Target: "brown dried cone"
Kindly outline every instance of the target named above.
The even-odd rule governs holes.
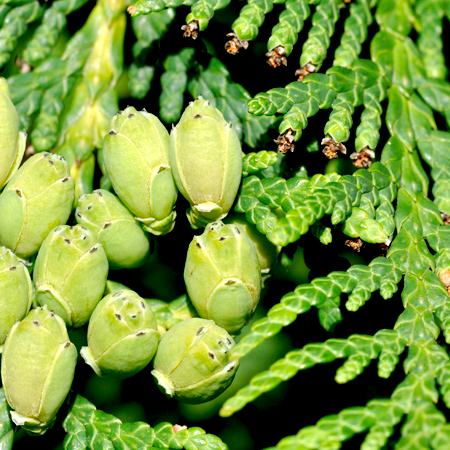
[[[286,50],[281,46],[279,46],[266,53],[266,55],[268,58],[267,62],[271,67],[275,68],[280,66],[281,65],[287,66]]]
[[[301,68],[296,70],[295,75],[296,76],[298,77],[296,81],[303,81],[305,77],[315,72],[316,68],[313,64],[309,63],[308,63],[302,67]]]
[[[364,243],[361,238],[352,238],[354,239],[349,239],[345,241],[345,245],[358,252],[360,252],[361,249]]]
[[[241,48],[246,49],[247,49],[249,44],[247,40],[241,40],[237,37],[235,33],[229,33],[228,32],[227,37],[232,37],[232,39],[226,42],[225,46],[224,47],[227,52],[232,55],[236,55],[239,51]]]
[[[325,138],[321,141],[321,145],[325,145],[325,148],[322,150],[325,155],[328,159],[334,159],[338,158],[339,154],[339,150],[341,153],[346,154],[347,150],[345,146],[341,143],[336,143],[333,139],[329,138]]]
[[[443,212],[441,212],[441,218],[443,219],[444,225],[450,225],[450,215],[447,214]]]
[[[181,27],[182,30],[184,31],[183,36],[188,38],[191,37],[195,40],[198,36],[199,24],[197,20],[195,20]]]
[[[355,152],[350,155],[350,159],[354,160],[353,163],[354,166],[359,169],[364,169],[369,167],[372,165],[372,161],[375,157],[375,152],[367,147],[364,147],[364,148],[357,152]]]
[[[274,141],[278,146],[278,152],[282,153],[286,153],[289,151],[293,152],[295,148],[294,141],[295,137],[295,133],[292,129],[288,129],[288,130],[285,134],[281,135],[276,139]]]

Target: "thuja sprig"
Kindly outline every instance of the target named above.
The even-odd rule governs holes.
[[[315,12],[312,17],[312,25],[309,31],[307,40],[304,42],[300,59],[300,68],[296,72],[299,81],[303,81],[310,73],[317,72],[326,58],[328,49],[330,45],[330,39],[334,32],[335,25],[340,15],[340,9],[346,5],[340,0],[320,0]]]
[[[343,365],[338,369],[335,377],[336,383],[343,384],[349,382],[361,374],[366,366],[374,359],[379,358],[378,367],[378,375],[383,378],[388,378],[395,368],[399,360],[399,355],[405,350],[406,342],[393,330],[380,330],[374,336],[362,335],[353,335],[346,339],[330,339],[322,343],[311,343],[300,349],[289,352],[285,357],[276,362],[267,370],[256,375],[247,386],[242,389],[234,396],[225,402],[221,410],[221,416],[229,416],[241,409],[248,403],[254,400],[265,392],[273,389],[279,384],[295,376],[299,371],[308,369],[318,364],[328,363],[340,359],[347,358]]]
[[[285,4],[285,8],[279,17],[279,21],[272,30],[267,46],[268,52],[265,56],[268,56],[268,64],[275,68],[281,65],[287,65],[287,58],[291,53],[298,39],[298,35],[304,26],[304,22],[309,16],[311,12],[307,1],[303,0],[288,0]]]
[[[166,59],[163,64],[165,71],[161,77],[161,84],[162,92],[159,99],[160,113],[160,118],[167,123],[174,123],[180,118],[184,103],[184,94],[187,87],[188,77],[187,73],[192,63],[192,59],[195,52],[193,48],[185,48],[175,55],[169,55]]]
[[[344,24],[344,31],[340,40],[340,44],[335,53],[335,57],[333,61],[334,66],[350,67],[353,62],[359,57],[363,44],[367,38],[369,25],[373,22],[373,17],[370,10],[375,6],[377,0],[359,0],[350,4],[350,13]]]
[[[41,23],[34,33],[32,38],[28,43],[24,51],[23,57],[25,61],[33,65],[37,64],[48,57],[57,42],[62,29],[66,26],[67,20],[66,16],[70,13],[77,10],[87,2],[87,0],[57,0],[45,11]]]
[[[20,2],[17,4],[11,1],[11,5],[4,5],[3,10],[4,19],[0,23],[2,26],[0,29],[0,69],[9,61],[12,52],[16,46],[19,38],[26,32],[29,24],[37,20],[41,19],[45,11],[45,7],[40,5],[39,1],[34,1],[30,2]]]
[[[229,5],[231,0],[198,0],[192,5],[190,14],[186,18],[187,25],[183,26],[184,34],[185,37],[191,37],[195,39],[198,37],[198,32],[205,30],[214,14],[215,9],[216,10],[222,9]]]
[[[244,178],[250,174],[257,173],[258,172],[276,164],[278,160],[276,152],[263,150],[258,152],[248,154],[244,156],[243,161],[243,169],[242,169]]]
[[[370,299],[372,292],[379,290],[382,297],[389,300],[397,290],[397,286],[401,279],[402,272],[390,258],[378,257],[367,266],[361,265],[354,265],[345,272],[331,272],[328,276],[314,279],[311,283],[299,285],[294,291],[283,296],[280,302],[269,310],[267,316],[257,321],[252,325],[251,332],[241,339],[232,352],[232,357],[239,359],[246,355],[264,341],[279,332],[282,328],[291,324],[299,314],[304,314],[314,306],[319,307],[328,299],[338,299],[342,293],[350,294],[345,306],[349,311],[356,311]]]
[[[445,79],[448,72],[445,62],[443,51],[442,30],[443,32],[443,18],[448,7],[445,2],[433,1],[427,1],[421,0],[416,3],[415,8],[415,13],[416,17],[420,18],[420,25],[418,41],[418,47],[421,53],[426,73],[429,78]]]
[[[116,417],[96,409],[96,407],[86,399],[78,395],[68,415],[64,421],[63,426],[67,434],[63,444],[65,450],[73,450],[105,448],[138,448],[144,450],[164,449],[215,450],[224,450],[228,448],[218,437],[205,433],[202,429],[197,427],[189,428],[164,422],[159,424],[153,428],[143,422],[123,423]]]
[[[227,52],[233,55],[237,54],[241,48],[248,49],[248,42],[255,39],[259,33],[259,29],[265,20],[265,15],[272,11],[274,3],[283,3],[287,0],[248,0],[248,2],[241,10],[238,18],[232,24],[232,32],[227,35],[233,38],[224,45]]]
[[[309,227],[326,215],[331,214],[331,220],[334,225],[342,222],[355,212],[355,206],[365,212],[366,216],[360,214],[353,221],[351,231],[349,226],[343,230],[353,237],[359,237],[368,242],[384,242],[392,237],[393,230],[391,218],[393,214],[392,203],[396,199],[397,190],[385,167],[376,162],[369,170],[360,169],[352,175],[341,176],[334,174],[329,176],[317,175],[308,180],[300,177],[294,177],[288,180],[277,177],[260,179],[254,175],[244,179],[235,210],[246,214],[246,219],[257,226],[258,230],[267,236],[269,240],[278,245],[284,246],[297,240],[308,231]],[[384,226],[376,221],[376,206],[380,206],[379,217],[386,221]],[[282,210],[286,214],[277,215],[274,210]]]
[[[279,151],[286,152],[295,148],[294,142],[301,138],[302,131],[307,125],[307,118],[313,116],[321,109],[333,108],[329,121],[325,126],[325,138],[329,147],[333,143],[345,152],[342,142],[348,141],[354,107],[373,97],[373,103],[370,113],[366,113],[365,118],[372,118],[358,133],[358,137],[371,131],[373,136],[370,143],[374,148],[377,144],[378,130],[380,126],[377,114],[378,110],[376,102],[382,101],[386,97],[387,81],[377,65],[370,61],[364,60],[356,60],[351,68],[337,67],[332,67],[324,74],[313,74],[309,76],[302,82],[294,82],[289,84],[284,88],[276,88],[256,95],[248,104],[249,112],[256,115],[266,115],[270,116],[280,113],[284,115],[279,127],[280,136],[277,142]],[[336,155],[334,146],[330,152]]]
[[[150,85],[154,75],[154,66],[145,63],[146,56],[155,41],[158,41],[166,32],[175,17],[174,9],[170,8],[152,14],[134,17],[132,19],[132,27],[137,40],[133,45],[132,50],[135,59],[129,68],[128,73],[129,78],[128,87],[132,96],[139,99],[143,99],[148,93],[150,89]]]

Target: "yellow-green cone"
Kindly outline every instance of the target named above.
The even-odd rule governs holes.
[[[103,246],[111,269],[132,268],[138,267],[144,263],[150,251],[150,244],[148,236],[130,212],[115,195],[103,189],[99,189],[90,194],[80,196],[75,216],[78,223],[92,231]]]
[[[232,337],[223,329],[216,325],[210,320],[191,318],[178,323],[165,333],[160,342],[154,362],[154,369],[152,373],[162,392],[169,397],[173,397],[183,402],[195,404],[209,401],[221,394],[231,383],[237,370],[239,361],[229,361],[229,353],[234,344]]]
[[[91,317],[88,329],[88,347],[83,347],[80,354],[99,376],[108,375],[119,379],[123,379],[132,376],[147,366],[155,354],[158,346],[160,335],[157,329],[157,322],[152,310],[140,296],[131,290],[121,290],[107,296],[98,304]]]
[[[26,267],[22,265],[12,251],[0,246],[0,354],[2,351],[2,347],[11,328],[16,321],[23,319],[31,307],[33,292],[30,275]]]
[[[261,288],[261,270],[255,246],[243,229],[237,225],[225,225],[220,220],[207,226],[203,234],[194,238],[189,246],[187,256],[184,273],[184,278],[189,296],[200,317],[212,320],[231,334],[236,334],[251,319],[259,300]]]
[[[26,145],[26,136],[25,132],[19,132],[19,121],[17,112],[10,98],[10,93],[8,84],[5,78],[0,77],[0,190],[17,170],[22,160]]]
[[[44,307],[32,310],[22,322],[16,322],[7,338],[3,351],[1,369],[1,377],[7,400],[12,410],[11,415],[12,419],[16,425],[20,425],[27,431],[38,434],[42,434],[52,426],[57,412],[67,395],[73,380],[77,356],[76,347],[70,342],[64,321],[54,313]]]
[[[62,317],[68,326],[79,327],[88,322],[93,311],[101,299],[105,290],[108,271],[108,262],[104,249],[91,231],[79,225],[71,227],[65,225],[55,228],[47,237],[39,251],[35,264],[33,275],[36,291],[36,300],[39,305],[47,304],[49,308]]]
[[[116,193],[129,210],[133,213],[138,221],[142,222],[146,230],[156,235],[166,234],[173,229],[176,215],[174,208],[177,197],[177,191],[173,177],[168,153],[169,143],[169,134],[157,117],[144,111],[138,111],[132,107],[127,107],[124,111],[118,112],[111,121],[109,134],[105,137],[102,154],[106,172]]]
[[[29,258],[35,254],[50,231],[59,225],[66,223],[72,210],[75,189],[74,180],[70,175],[68,166],[64,158],[52,153],[39,153],[29,158],[12,177],[0,195],[0,244],[10,249],[20,258],[25,259]]]
[[[170,160],[175,180],[178,188],[182,194],[190,203],[191,207],[187,214],[192,228],[200,228],[214,221],[225,217],[232,206],[238,190],[242,173],[242,153],[239,138],[231,123],[227,123],[220,111],[200,96],[186,108],[177,126],[172,129],[170,137]]]

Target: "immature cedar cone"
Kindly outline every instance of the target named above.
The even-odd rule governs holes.
[[[226,216],[234,201],[239,187],[242,173],[242,151],[238,136],[231,123],[227,123],[221,112],[200,96],[186,108],[177,126],[172,129],[170,137],[170,159],[176,184],[181,193],[189,202],[191,207],[188,213],[188,218],[193,228],[199,228]]]
[[[91,231],[79,225],[71,227],[64,225],[56,228],[50,233],[42,245],[37,256],[33,273],[33,278],[36,289],[36,299],[39,305],[46,305],[63,319],[68,326],[79,327],[88,322],[91,315],[101,298],[105,289],[108,270],[108,262],[104,249]]]
[[[1,354],[3,344],[11,328],[16,321],[23,319],[30,309],[32,301],[32,287],[30,275],[26,267],[22,265],[12,251],[0,246],[0,352]]]
[[[119,379],[123,379],[132,376],[148,365],[156,352],[160,336],[157,330],[157,323],[154,313],[146,304],[145,300],[131,290],[121,290],[106,296],[97,306],[90,319],[88,330],[88,347],[83,347],[80,354],[99,376],[108,375]]]
[[[228,333],[210,320],[191,318],[178,323],[165,333],[160,342],[154,362],[154,369],[152,373],[162,392],[183,402],[193,404],[202,403],[213,399],[222,393],[231,383],[238,367],[239,361],[229,361],[229,353],[235,342]]]
[[[75,190],[74,179],[70,177],[69,168],[64,158],[52,153],[38,153],[31,157],[11,178],[0,196],[0,244],[12,250],[20,258],[27,259],[36,253],[44,240],[53,228],[66,223],[72,210]]]
[[[10,93],[8,84],[4,77],[0,77],[0,191],[6,183],[15,172],[19,166],[22,160],[26,145],[26,135],[23,131],[19,133],[19,121],[17,112],[10,98]]]
[[[111,130],[104,140],[103,151],[103,159],[106,172],[110,179],[115,192],[130,211],[135,215],[137,220],[143,223],[145,229],[151,233],[157,235],[167,234],[173,229],[176,215],[174,208],[177,197],[177,192],[173,178],[168,152],[169,142],[169,136],[167,130],[157,117],[143,110],[139,112],[134,107],[127,107],[123,112],[119,111],[113,118],[110,125]]]
[[[12,410],[11,417],[16,425],[20,425],[27,431],[38,434],[44,434],[46,430],[52,426],[57,412],[67,395],[73,380],[77,356],[76,347],[70,342],[65,325],[63,320],[45,307],[33,309],[24,320],[15,323],[8,336],[3,351],[1,369],[1,377],[7,400]]]
[[[102,189],[98,189],[89,194],[80,196],[75,216],[78,223],[92,231],[103,246],[111,269],[132,268],[138,267],[144,263],[149,253],[150,245],[148,237],[134,217],[130,212],[114,194]]]
[[[243,214],[232,213],[224,219],[224,223],[230,226],[237,225],[244,230],[246,235],[251,239],[255,246],[260,264],[262,274],[268,274],[275,265],[276,265],[278,257],[278,251],[277,246],[268,240],[265,235],[259,232],[255,225],[248,222]]]
[[[203,234],[194,238],[189,246],[184,273],[184,278],[189,296],[200,317],[214,320],[216,324],[223,328],[232,334],[236,334],[251,319],[259,300],[261,288],[261,269],[255,245],[247,235],[244,229],[237,225],[225,225],[219,221],[207,226]]]

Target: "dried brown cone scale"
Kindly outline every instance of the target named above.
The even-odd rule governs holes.
[[[247,40],[241,40],[237,37],[235,33],[229,33],[228,32],[227,37],[231,37],[233,38],[228,41],[227,41],[224,47],[227,52],[232,55],[236,55],[239,51],[241,48],[246,49],[247,49],[249,44]]]
[[[267,58],[268,56],[267,64],[274,68],[278,67],[281,65],[287,66],[287,63],[286,52],[284,48],[285,47],[279,46],[266,53]]]
[[[448,225],[450,225],[450,215],[447,214],[443,212],[441,212],[441,217],[443,220],[445,226]]]
[[[188,38],[190,37],[195,40],[198,36],[199,26],[199,24],[197,20],[195,20],[181,27],[182,30],[184,31],[183,36]]]
[[[315,72],[316,68],[313,64],[309,63],[308,63],[301,68],[296,70],[295,75],[296,76],[298,77],[296,81],[303,81],[305,77]]]
[[[349,247],[353,250],[359,252],[360,252],[361,248],[363,247],[364,243],[361,238],[351,238],[353,239],[348,239],[345,241],[345,245]]]
[[[293,152],[295,148],[294,142],[295,136],[295,132],[291,129],[289,129],[285,134],[281,135],[276,139],[274,141],[278,146],[278,152],[282,153],[286,153],[290,151]]]
[[[364,148],[357,152],[352,153],[350,156],[351,159],[354,160],[353,163],[354,166],[359,169],[363,169],[367,168],[371,166],[374,158],[375,158],[375,152],[367,147],[364,147]]]
[[[336,143],[333,139],[329,138],[325,138],[321,141],[321,145],[325,145],[325,147],[322,151],[328,159],[334,159],[338,158],[340,152],[346,155],[347,151],[347,150],[344,144],[340,143]]]

